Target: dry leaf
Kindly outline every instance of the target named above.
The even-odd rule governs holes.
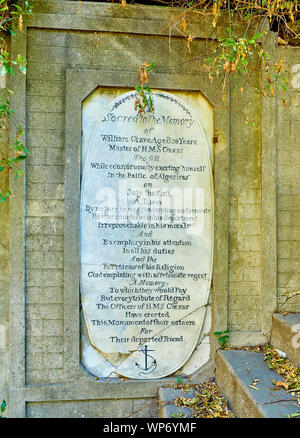
[[[215,29],[217,22],[217,21],[219,14],[218,5],[216,1],[213,5],[213,26]]]
[[[194,38],[195,37],[191,35],[193,34],[189,34],[188,38],[187,39],[187,40],[190,44],[193,40]]]
[[[182,17],[180,25],[180,28],[183,29],[184,32],[186,29],[186,24],[187,26],[186,21],[184,17]]]
[[[21,13],[19,17],[18,28],[21,32],[23,28],[23,20],[22,15]]]
[[[287,390],[289,386],[288,383],[287,383],[283,381],[277,381],[276,384],[276,386],[281,387],[283,387]]]
[[[129,378],[120,374],[116,373],[118,378],[122,380],[123,381],[125,381],[129,379]]]
[[[191,35],[193,34],[189,34],[188,38],[187,36],[188,48],[189,52],[191,52],[190,48],[190,44],[193,40],[194,38],[195,37]]]
[[[280,37],[278,35],[277,38],[278,45],[282,45],[285,46],[289,44]]]

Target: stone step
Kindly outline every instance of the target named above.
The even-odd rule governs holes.
[[[273,314],[272,326],[271,341],[271,345],[285,353],[288,358],[296,365],[300,368],[300,313],[289,314],[285,315],[278,313]]]
[[[282,379],[275,371],[271,371],[264,362],[264,354],[249,351],[237,350],[220,350],[217,352],[216,365],[216,382],[226,399],[228,400],[233,411],[238,418],[287,418],[288,415],[300,412],[299,406],[297,406],[296,401],[289,401],[297,397],[287,393],[284,389],[274,390],[270,389],[275,387],[272,383],[273,378],[277,381]],[[258,379],[258,383],[254,385],[257,389],[249,387],[255,379]]]

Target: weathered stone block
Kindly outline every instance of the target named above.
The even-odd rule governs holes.
[[[47,251],[63,251],[64,247],[64,238],[62,234],[56,235],[49,235],[51,236],[41,234],[37,236],[33,235],[28,235],[26,239],[27,241],[27,245],[28,251],[34,252]]]
[[[64,205],[63,201],[59,200],[49,200],[45,201],[41,200],[38,201],[34,200],[28,200],[27,206],[27,213],[28,217],[45,217],[43,216],[52,217],[64,217]]]
[[[28,217],[26,220],[26,227],[27,235],[63,235],[64,231],[64,219],[55,217]]]
[[[43,332],[44,336],[62,336],[63,334],[63,321],[61,320],[44,320],[43,323],[43,327],[44,331]]]
[[[55,97],[64,96],[65,94],[65,86],[64,81],[60,80],[53,81],[45,80],[28,80],[27,91],[27,95],[36,96],[57,96]]]
[[[261,240],[260,236],[247,236],[245,237],[244,238],[244,245],[243,247],[245,251],[260,251],[261,249]]]
[[[278,254],[279,258],[283,259],[284,258],[291,258],[292,256],[292,242],[288,241],[278,241],[277,246],[278,250]]]
[[[251,281],[250,282],[242,281],[231,281],[230,284],[230,292],[231,296],[240,296],[238,297],[247,296],[254,297],[259,295],[260,293],[260,283]]]
[[[28,181],[29,183],[34,182],[41,183],[45,182],[46,183],[52,182],[59,183],[63,183],[64,181],[64,167],[62,166],[32,166],[29,171],[28,174]]]
[[[63,317],[63,308],[61,304],[29,304],[27,314],[29,319],[62,319]]]
[[[244,267],[244,281],[259,281],[261,277],[261,271],[259,267]]]
[[[56,286],[60,287],[63,283],[63,270],[53,269],[49,270],[43,269],[45,270],[39,269],[27,269],[27,286],[35,286],[39,287],[43,286]]]

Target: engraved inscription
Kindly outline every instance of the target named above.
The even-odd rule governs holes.
[[[100,363],[97,370],[102,369],[105,376],[120,374],[127,377],[144,379],[164,377],[176,371],[187,361],[197,344],[208,303],[211,278],[213,238],[213,199],[212,172],[207,141],[199,120],[182,100],[171,94],[163,92],[153,92],[154,113],[138,115],[134,109],[135,92],[129,92],[114,100],[99,121],[91,138],[82,177],[80,234],[81,238],[81,276],[80,281],[83,322],[86,328],[85,340],[89,345],[88,349]]]

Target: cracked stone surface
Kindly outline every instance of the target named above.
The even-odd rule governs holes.
[[[213,201],[212,178],[209,147],[204,129],[195,113],[185,102],[174,95],[163,92],[153,92],[152,97],[155,110],[138,115],[135,109],[135,92],[128,92],[113,100],[103,113],[98,114],[98,122],[93,133],[89,137],[89,145],[82,177],[81,208],[81,298],[83,320],[82,341],[82,362],[91,373],[99,377],[111,377],[119,374],[129,378],[150,379],[168,376],[181,368],[195,351],[195,360],[187,364],[186,373],[194,371],[198,361],[203,365],[209,356],[209,316],[210,312],[209,299],[212,264],[213,232]]]

